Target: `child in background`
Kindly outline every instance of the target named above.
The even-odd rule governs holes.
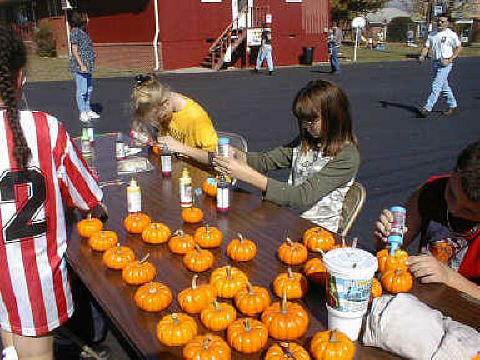
[[[344,92],[336,84],[326,81],[319,80],[310,82],[298,92],[293,102],[292,111],[297,119],[300,135],[289,145],[279,147],[267,152],[246,153],[233,149],[230,158],[215,156],[213,162],[216,170],[227,175],[250,184],[264,192],[264,198],[277,204],[297,208],[303,217],[333,232],[337,231],[344,199],[347,192],[354,180],[359,167],[360,159],[357,141],[353,131],[349,102]],[[282,168],[291,168],[290,176],[287,183],[275,180],[264,175],[268,171]]]

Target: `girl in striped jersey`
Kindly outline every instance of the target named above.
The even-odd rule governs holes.
[[[64,206],[72,206],[88,212],[100,205],[102,193],[68,134],[56,119],[46,113],[33,111],[18,111],[17,102],[20,96],[26,56],[24,44],[9,30],[0,28],[0,221],[2,228],[0,235],[0,323],[3,347],[6,353],[16,349],[20,359],[53,359],[53,337],[51,332],[67,320],[73,313],[72,296],[66,266],[66,249],[67,245]]]

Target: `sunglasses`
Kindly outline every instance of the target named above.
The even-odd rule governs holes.
[[[151,75],[139,74],[140,75],[136,75],[134,79],[136,84],[136,86],[140,86],[148,82],[153,80],[153,78]]]

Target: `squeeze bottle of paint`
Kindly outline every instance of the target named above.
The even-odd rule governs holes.
[[[188,172],[188,171],[187,167],[183,168],[182,175],[179,179],[180,202],[180,206],[184,208],[191,207],[192,207],[193,203],[193,199],[192,180]]]
[[[133,177],[130,183],[127,187],[127,205],[128,213],[132,213],[141,212],[141,191],[135,179],[134,181]]]
[[[230,196],[228,184],[224,175],[220,175],[220,180],[218,184],[217,185],[217,211],[222,212],[226,212],[229,210],[230,206],[230,200],[229,198]]]
[[[172,158],[171,153],[167,146],[163,146],[161,156],[161,170],[163,175],[166,176],[170,176],[172,172]]]
[[[392,226],[388,236],[387,241],[390,246],[390,254],[393,255],[396,249],[403,244],[403,235],[405,226],[406,212],[406,208],[399,206],[394,206],[389,209],[392,214],[393,218]]]

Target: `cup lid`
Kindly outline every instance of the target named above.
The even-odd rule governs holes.
[[[377,270],[378,264],[376,257],[366,251],[356,248],[345,247],[347,248],[338,248],[327,252],[323,258],[323,262],[329,273],[337,273],[338,276],[344,276],[350,278],[365,278],[372,277],[376,270]]]

